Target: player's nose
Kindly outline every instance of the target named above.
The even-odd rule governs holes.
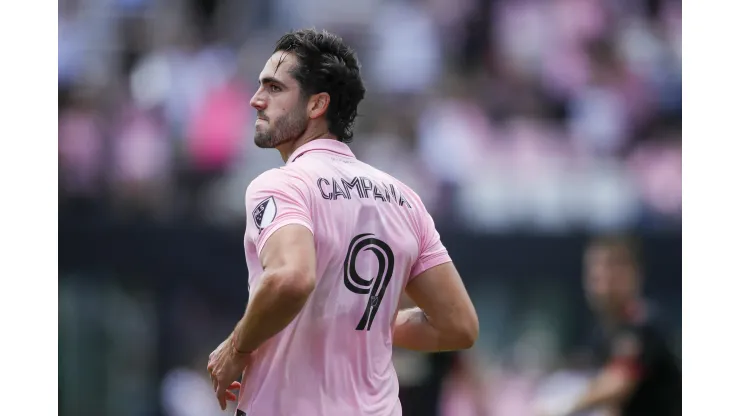
[[[250,101],[250,105],[254,108],[258,110],[264,110],[266,107],[266,102],[259,91],[257,91],[251,99]]]

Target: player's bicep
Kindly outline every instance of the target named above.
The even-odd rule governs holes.
[[[315,281],[316,267],[316,253],[313,234],[309,228],[299,224],[287,224],[274,231],[266,240],[260,253],[260,259],[265,273],[272,275],[277,274],[279,279],[285,280],[281,283],[293,285],[300,289],[312,287]]]
[[[457,270],[451,260],[425,270],[410,281],[406,287],[406,293],[424,312],[434,326],[441,330],[459,332],[474,333],[477,338],[478,330],[478,319],[472,302]]]

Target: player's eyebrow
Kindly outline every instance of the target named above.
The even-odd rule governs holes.
[[[277,85],[281,87],[286,87],[286,85],[280,81],[273,77],[269,76],[265,76],[258,80],[259,85],[266,84],[273,84]]]

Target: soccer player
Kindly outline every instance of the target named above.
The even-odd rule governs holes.
[[[210,355],[208,367],[221,408],[236,397],[230,390],[239,389],[237,415],[376,416],[402,415],[398,382],[391,360],[392,346],[431,352],[471,348],[478,336],[478,320],[473,305],[422,201],[411,189],[393,177],[358,160],[347,145],[352,138],[352,125],[365,92],[356,55],[340,38],[325,31],[303,30],[283,35],[259,76],[259,88],[250,102],[257,112],[254,141],[258,147],[278,149],[286,166],[267,171],[252,181],[245,194],[247,221],[244,243],[251,291],[246,311],[230,336]],[[418,307],[398,311],[399,300],[405,291]],[[241,385],[234,381],[242,374]]]
[[[606,409],[616,416],[681,416],[681,374],[677,359],[656,324],[655,315],[650,311],[641,295],[641,282],[640,263],[637,249],[631,239],[619,236],[595,238],[586,249],[584,263],[584,284],[587,298],[600,323],[597,340],[597,348],[603,367],[582,396],[559,411],[541,413],[561,416],[572,415],[597,407]]]

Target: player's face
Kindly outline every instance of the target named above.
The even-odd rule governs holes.
[[[611,312],[619,310],[624,304],[636,294],[637,278],[635,267],[627,252],[623,249],[612,247],[592,247],[586,251],[584,265],[585,279],[584,283],[587,297],[589,302],[595,309],[605,312]]]
[[[290,73],[296,64],[296,57],[292,54],[279,51],[272,55],[259,76],[260,84],[259,88],[252,98],[250,103],[257,111],[254,140],[256,145],[261,148],[275,148],[286,143],[294,141],[304,133],[308,124],[308,118],[306,108],[306,101],[302,98],[299,84]]]

